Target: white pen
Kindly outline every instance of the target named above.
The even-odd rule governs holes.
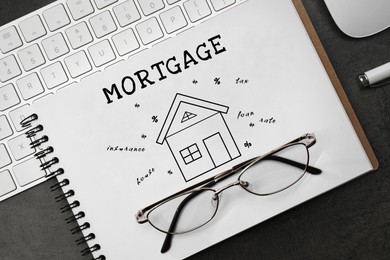
[[[385,81],[386,79],[390,79],[390,66],[390,62],[389,62],[368,71],[363,74],[358,75],[358,78],[363,87],[378,87],[390,83],[390,80],[389,81]]]

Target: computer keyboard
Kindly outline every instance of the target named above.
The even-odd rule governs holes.
[[[29,147],[30,140],[26,138],[19,121],[30,115],[30,105],[42,98],[60,91],[65,87],[78,82],[86,77],[90,77],[106,68],[179,33],[239,4],[246,0],[62,0],[53,3],[0,27],[0,202],[46,180],[45,172],[40,170],[39,161],[33,158],[36,149]]]

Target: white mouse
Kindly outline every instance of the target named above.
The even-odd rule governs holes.
[[[325,3],[333,19],[342,32],[349,36],[356,38],[367,37],[382,31],[390,26],[390,0],[324,0]]]

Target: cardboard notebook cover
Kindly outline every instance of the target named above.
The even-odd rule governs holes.
[[[339,97],[351,121],[368,156],[373,167],[373,170],[377,170],[379,166],[379,163],[371,146],[357,117],[354,111],[342,86],[321,42],[309,17],[301,0],[292,0],[299,15],[303,23],[320,58]]]

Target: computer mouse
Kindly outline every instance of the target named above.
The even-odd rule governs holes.
[[[351,37],[358,38],[370,36],[384,30],[390,26],[390,0],[324,0],[325,3],[333,19],[342,32]]]

